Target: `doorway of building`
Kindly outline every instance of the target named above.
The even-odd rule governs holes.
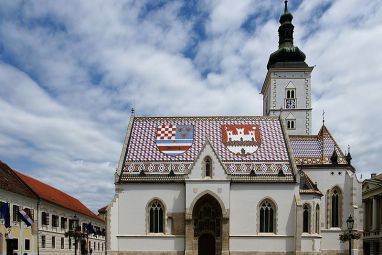
[[[15,250],[18,250],[18,239],[6,239],[6,247],[7,253],[5,254],[9,255],[13,255]]]
[[[216,254],[215,248],[215,239],[213,235],[211,234],[204,234],[200,236],[198,240],[198,255],[212,255]]]
[[[194,236],[194,247],[198,249],[198,255],[220,255],[222,248],[222,235],[221,231],[222,227],[222,211],[221,207],[219,203],[212,195],[206,194],[199,199],[196,203],[194,207],[193,214]]]

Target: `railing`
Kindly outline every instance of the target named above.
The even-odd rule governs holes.
[[[364,231],[364,237],[373,237],[382,236],[382,229],[378,229],[376,230],[372,230]]]

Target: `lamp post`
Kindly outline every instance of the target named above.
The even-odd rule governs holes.
[[[351,236],[354,225],[354,220],[351,215],[350,215],[347,220],[346,223],[347,223],[347,227],[349,232],[349,240],[348,238],[349,244],[349,255],[351,255],[351,251],[352,247],[351,246],[352,236]]]

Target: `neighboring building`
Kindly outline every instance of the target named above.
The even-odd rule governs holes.
[[[3,203],[9,203],[10,213],[10,222],[11,226],[7,229],[4,224],[4,217],[0,210],[0,254],[37,254],[38,247],[37,242],[37,228],[35,223],[29,227],[20,219],[18,212],[24,209],[29,212],[29,216],[33,219],[37,219],[37,204],[38,198],[17,176],[15,172],[0,160],[0,209]]]
[[[365,255],[378,254],[382,254],[382,173],[378,175],[376,174],[371,174],[371,179],[367,179],[363,181],[362,188],[363,201],[364,215],[364,249]]]
[[[270,56],[267,73],[262,90],[264,105],[264,116],[147,117],[131,116],[115,177],[115,197],[107,209],[107,254],[166,254],[207,255],[292,254],[345,254],[349,244],[339,242],[339,235],[346,229],[346,220],[350,214],[355,218],[354,229],[363,231],[363,216],[361,192],[361,184],[357,179],[351,161],[350,153],[344,154],[324,124],[317,135],[311,135],[312,118],[311,93],[311,73],[313,69],[305,63],[305,54],[293,45],[293,16],[288,12],[286,0],[284,13],[280,18],[279,39],[279,49]],[[362,254],[362,240],[353,242],[354,253]]]
[[[105,224],[104,220],[96,215],[78,200],[55,188],[17,171],[11,169],[1,161],[2,169],[2,174],[10,172],[8,175],[13,177],[14,181],[11,182],[9,177],[2,178],[2,186],[15,186],[14,183],[19,184],[25,191],[21,194],[10,200],[6,189],[2,187],[0,200],[24,207],[31,208],[34,216],[34,224],[30,227],[25,227],[23,223],[14,223],[15,226],[11,228],[11,233],[8,237],[13,239],[17,238],[21,240],[27,236],[30,238],[30,250],[26,250],[19,242],[18,249],[14,249],[14,253],[21,255],[28,254],[74,254],[74,242],[73,238],[65,237],[65,233],[70,230],[74,230],[76,226],[79,226],[81,232],[93,232],[85,239],[81,240],[78,246],[78,254],[85,254],[92,250],[93,254],[105,254]],[[27,234],[19,235],[19,237],[12,233],[18,233],[16,229],[17,225],[25,229]],[[0,225],[0,230],[5,230],[4,226]],[[28,200],[31,196],[29,203],[23,202]],[[11,213],[15,215],[13,211]]]

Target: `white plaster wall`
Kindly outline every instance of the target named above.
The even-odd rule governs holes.
[[[260,246],[263,250],[282,251],[288,250],[290,251],[294,249],[295,219],[295,211],[294,196],[298,191],[298,185],[294,183],[290,184],[271,183],[267,184],[251,183],[252,184],[236,183],[232,183],[230,197],[230,231],[232,250],[257,250]],[[272,234],[258,233],[258,216],[259,218],[258,204],[265,198],[270,198],[277,204],[276,220],[276,234]],[[268,247],[264,247],[266,243],[270,243]]]
[[[119,224],[118,235],[147,235],[146,214],[146,210],[149,203],[154,199],[158,199],[163,201],[167,213],[180,212],[185,212],[185,205],[184,203],[185,199],[184,184],[164,183],[159,184],[153,183],[130,183],[119,187],[124,188],[119,195],[118,203],[115,203],[118,207]],[[166,218],[165,222],[167,222]]]
[[[321,237],[317,236],[307,235],[303,235],[301,239],[301,250],[304,252],[316,252],[320,251],[320,249]]]
[[[280,251],[278,252],[293,251],[294,249],[294,243],[295,241],[293,236],[262,236],[250,237],[246,236],[242,237],[236,236],[232,237],[231,235],[229,245],[231,251],[262,251],[275,252]]]
[[[180,250],[184,250],[184,241],[183,236],[176,236],[169,234],[169,230],[167,224],[167,216],[165,220],[165,234],[153,234],[147,233],[148,228],[147,213],[147,205],[154,199],[158,199],[164,202],[166,217],[168,213],[185,212],[185,199],[184,184],[170,183],[163,183],[159,184],[153,183],[131,183],[118,186],[121,189],[118,198],[112,207],[111,218],[111,223],[112,235],[117,237],[117,248],[113,243],[112,250],[127,250],[144,251],[149,249],[159,251]],[[118,215],[118,229],[112,229],[115,224],[113,215]],[[113,238],[112,243],[116,240]],[[114,209],[116,208],[118,212]],[[150,245],[148,245],[148,240]]]
[[[322,242],[322,250],[339,250],[343,246],[339,240],[339,234],[341,233],[341,229],[346,229],[346,220],[351,213],[359,225],[359,210],[354,211],[353,192],[360,192],[361,188],[353,190],[354,177],[350,177],[347,170],[344,168],[331,168],[330,167],[323,169],[304,169],[304,173],[305,171],[313,181],[317,181],[318,188],[324,195],[321,200],[320,211],[320,215]],[[331,228],[327,229],[327,210],[326,206],[327,196],[326,192],[336,186],[337,186],[342,190],[343,199],[342,223],[341,228]],[[354,201],[361,204],[355,206],[362,207],[361,201],[359,198]],[[361,195],[356,195],[354,196],[358,197]],[[355,211],[357,214],[353,215]]]
[[[143,237],[135,236],[118,236],[119,250],[124,251],[184,251],[184,237],[177,237],[155,236],[149,237],[147,236]]]
[[[196,180],[197,181],[188,180],[186,183],[186,204],[187,212],[191,208],[192,204],[195,204],[200,197],[207,193],[211,194],[213,196],[218,197],[223,204],[225,208],[221,208],[226,210],[230,208],[230,181],[226,181],[212,180],[205,181],[201,180],[202,181]]]

